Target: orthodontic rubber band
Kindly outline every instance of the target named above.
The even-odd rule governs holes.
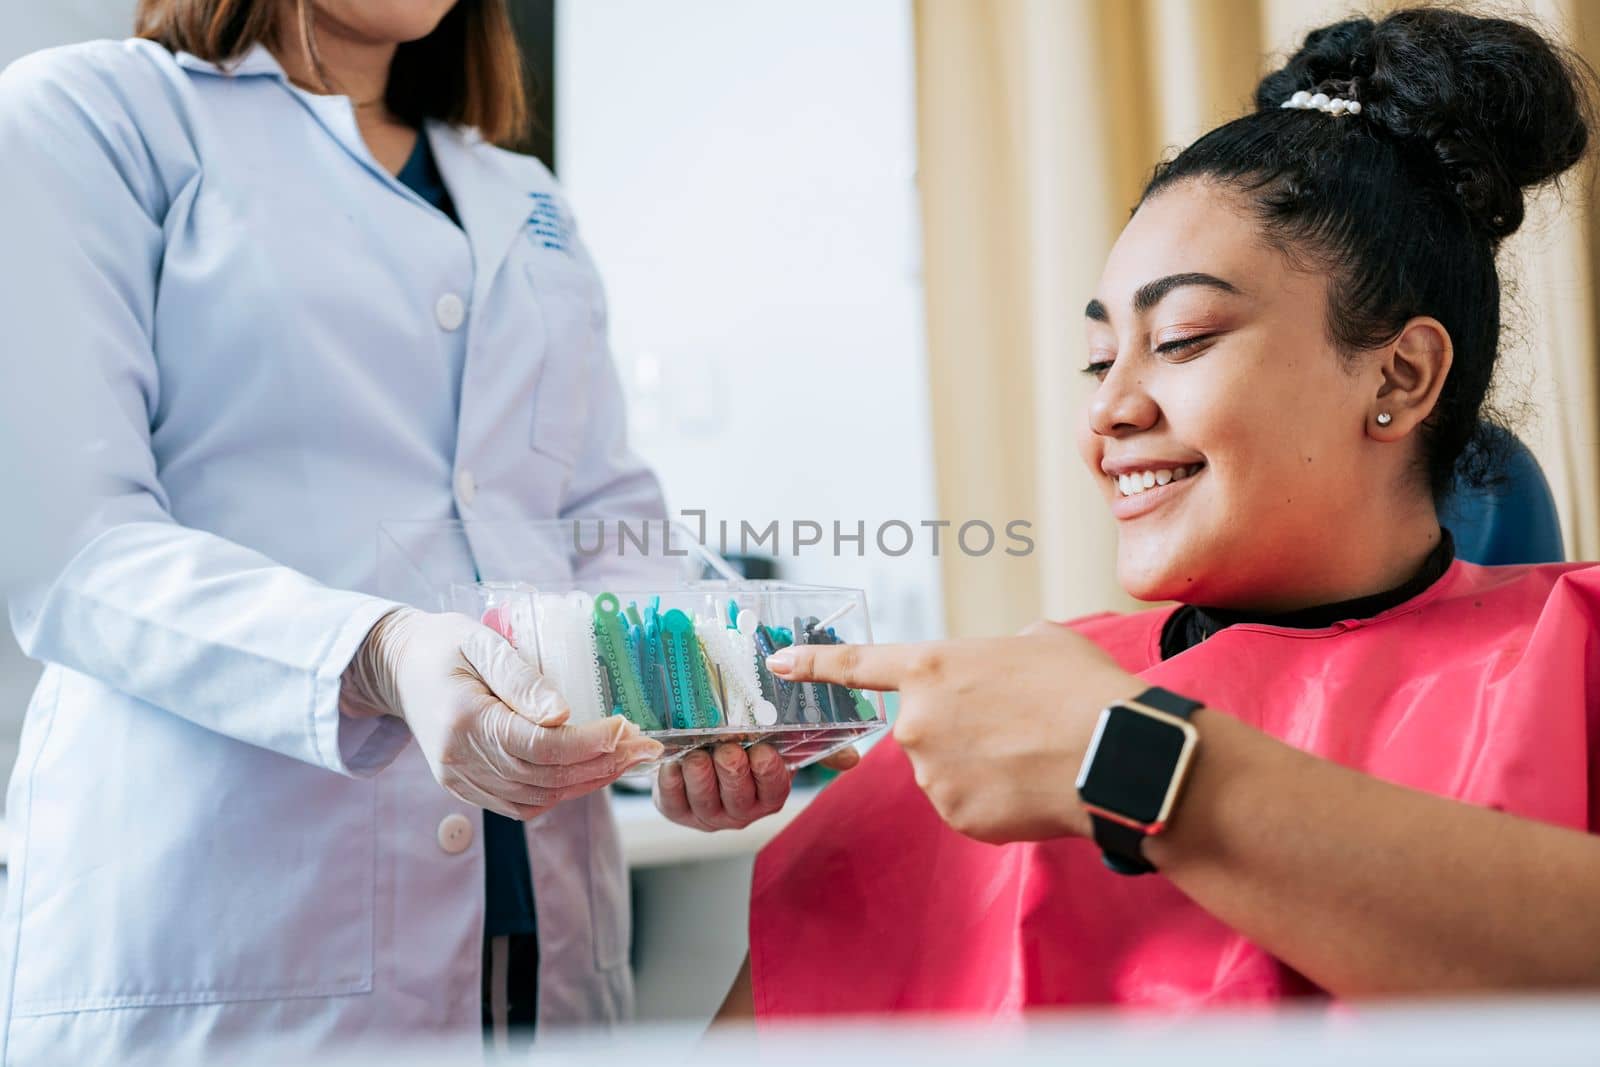
[[[604,593],[596,598],[592,619],[599,666],[610,683],[611,699],[610,714],[621,714],[642,730],[659,730],[664,726],[644,697],[642,682],[629,645],[618,598],[610,593]]]

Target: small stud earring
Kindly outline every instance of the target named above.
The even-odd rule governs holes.
[[[1392,417],[1390,413],[1386,412],[1379,412],[1376,417],[1376,421],[1379,426],[1388,426],[1392,421]]]

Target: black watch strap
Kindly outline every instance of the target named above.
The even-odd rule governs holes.
[[[1155,868],[1143,855],[1142,846],[1146,836],[1144,830],[1091,813],[1094,842],[1102,849],[1102,860],[1108,869],[1120,875],[1141,875],[1155,872]],[[1159,687],[1151,687],[1134,697],[1133,701],[1186,720],[1202,707],[1202,703],[1193,701]]]
[[[1123,875],[1138,875],[1154,873],[1155,867],[1143,856],[1142,847],[1145,836],[1143,830],[1097,815],[1091,814],[1094,841],[1102,851],[1102,860],[1105,866],[1115,873]]]
[[[1165,689],[1158,687],[1151,687],[1133,698],[1133,702],[1148,706],[1186,720],[1203,707],[1201,702],[1191,700]]]

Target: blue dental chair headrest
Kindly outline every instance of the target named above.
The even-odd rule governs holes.
[[[1557,562],[1566,558],[1554,498],[1544,474],[1529,449],[1511,433],[1492,426],[1488,447],[1499,452],[1500,478],[1487,488],[1458,486],[1437,505],[1441,524],[1453,533],[1458,558],[1482,565],[1494,565]],[[1475,442],[1469,449],[1480,450],[1483,446]]]

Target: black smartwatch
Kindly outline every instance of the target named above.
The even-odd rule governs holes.
[[[1076,783],[1080,800],[1091,815],[1094,839],[1109,870],[1125,875],[1147,874],[1156,870],[1142,854],[1143,839],[1162,830],[1169,820],[1199,744],[1198,732],[1189,718],[1204,705],[1160,688],[1149,688],[1132,699],[1115,703],[1103,710],[1086,753]]]

